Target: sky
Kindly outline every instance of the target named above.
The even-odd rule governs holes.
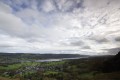
[[[4,52],[23,53],[71,53],[75,54],[76,53],[81,54],[98,55],[111,54],[115,54],[114,51],[119,51],[120,49],[120,0],[0,0],[0,52]]]

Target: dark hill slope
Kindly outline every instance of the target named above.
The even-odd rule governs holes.
[[[120,52],[117,52],[119,53],[110,59],[104,62],[103,67],[103,72],[113,72],[120,71]]]

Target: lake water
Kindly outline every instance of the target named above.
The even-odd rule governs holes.
[[[37,60],[34,62],[50,62],[59,61],[68,60],[77,59],[88,58],[86,57],[78,57],[74,58],[67,58],[55,59],[49,59]]]

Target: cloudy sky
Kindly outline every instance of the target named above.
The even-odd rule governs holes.
[[[120,44],[120,0],[0,0],[0,52],[13,52],[40,53],[44,52],[65,53],[70,53],[89,54],[93,54],[91,55],[99,54],[113,54],[113,52],[111,53],[111,51],[115,50],[119,50]]]

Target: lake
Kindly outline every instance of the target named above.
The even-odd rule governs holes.
[[[67,58],[55,59],[49,59],[37,60],[34,62],[49,62],[58,61],[69,60],[78,59],[87,58],[89,57],[77,57],[73,58]]]

